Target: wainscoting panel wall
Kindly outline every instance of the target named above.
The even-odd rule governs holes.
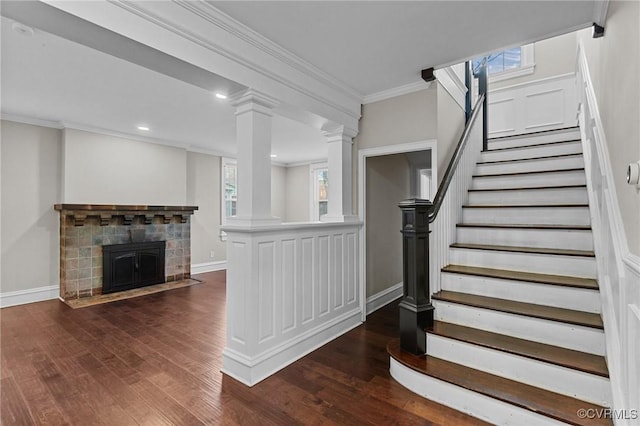
[[[506,87],[494,90],[490,90],[488,98],[489,112],[489,137],[497,137],[548,130],[558,128],[572,127],[577,125],[577,104],[575,80],[575,74],[572,73]]]
[[[361,323],[362,309],[358,277],[358,240],[359,224],[331,223],[319,224],[311,224],[253,228],[226,228],[228,246],[227,273],[227,344],[223,357],[223,372],[251,386],[309,352]]]

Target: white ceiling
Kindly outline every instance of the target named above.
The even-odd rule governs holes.
[[[419,81],[421,69],[457,62],[480,53],[536,40],[589,25],[594,18],[595,1],[414,1],[344,2],[340,1],[258,2],[235,1],[231,2],[213,2],[214,6],[351,87],[363,97]],[[209,86],[189,80],[185,82],[154,66],[141,66],[104,52],[115,53],[116,47],[100,46],[100,51],[37,29],[32,37],[18,34],[11,29],[13,21],[2,17],[2,113],[64,123],[73,127],[97,129],[161,141],[198,150],[231,154],[235,152],[235,134],[233,109],[213,96]],[[277,161],[287,164],[326,158],[326,145],[320,131],[283,117],[275,117],[273,125],[273,152],[278,155]],[[143,133],[135,128],[141,124],[148,124],[152,131]],[[40,23],[50,22],[54,18],[43,16]]]

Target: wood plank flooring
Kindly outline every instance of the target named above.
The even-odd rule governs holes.
[[[478,425],[481,421],[415,395],[390,378],[386,345],[397,335],[398,319],[397,303],[371,314],[365,324],[317,350],[252,388],[247,387],[220,373],[222,352],[225,341],[225,275],[223,271],[196,276],[203,284],[75,310],[56,300],[2,309],[0,313],[0,420],[3,425],[200,425],[204,424],[255,425],[335,424]]]

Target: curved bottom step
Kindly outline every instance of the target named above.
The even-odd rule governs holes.
[[[429,356],[416,356],[400,349],[399,340],[395,338],[387,347],[390,357],[390,370],[392,377],[405,387],[420,395],[495,424],[515,425],[558,424],[589,425],[613,425],[610,418],[583,418],[585,413],[604,413],[604,407],[552,392]]]

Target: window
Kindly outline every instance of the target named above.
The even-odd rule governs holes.
[[[489,78],[490,82],[494,82],[526,75],[533,73],[534,69],[534,47],[532,43],[521,47],[517,47],[492,53],[483,57],[479,57],[473,60],[473,67],[475,71],[482,61],[486,58],[488,69]]]
[[[310,196],[311,204],[310,210],[311,212],[311,221],[319,221],[322,216],[328,214],[328,200],[327,196],[328,192],[328,167],[326,163],[311,165],[310,169],[311,173],[311,198]]]
[[[236,216],[237,200],[237,167],[235,159],[222,158],[221,177],[221,182],[223,198],[221,205],[222,215],[221,213],[222,224],[225,224],[228,217]]]

